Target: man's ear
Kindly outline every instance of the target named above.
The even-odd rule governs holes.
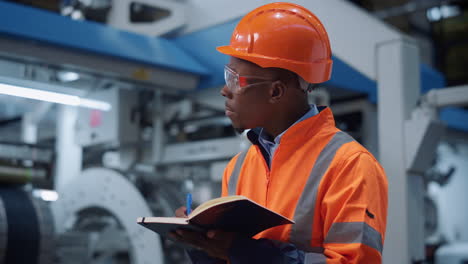
[[[278,81],[274,81],[270,87],[270,102],[273,103],[277,103],[284,97],[286,90],[286,86],[282,81],[276,80]]]

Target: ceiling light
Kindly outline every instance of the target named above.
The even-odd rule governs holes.
[[[111,105],[107,102],[88,99],[82,98],[77,96],[47,91],[28,88],[6,84],[0,83],[0,94],[2,94],[14,96],[31,99],[61,104],[91,108],[100,110],[104,111],[108,111],[111,109]]]
[[[62,82],[70,82],[78,80],[80,77],[80,75],[78,73],[69,71],[61,71],[57,72],[57,78]]]
[[[434,22],[441,20],[439,19],[444,19],[457,16],[461,14],[461,11],[459,6],[451,5],[443,5],[439,7],[433,7],[429,9],[426,11],[426,15],[429,21]]]

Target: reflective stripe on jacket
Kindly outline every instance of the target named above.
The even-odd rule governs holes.
[[[291,126],[284,134],[272,160],[270,169],[267,165],[258,145],[253,145],[245,152],[239,154],[233,158],[225,169],[222,192],[223,196],[236,194],[245,196],[295,221],[294,225],[279,226],[260,233],[254,238],[265,238],[294,244],[297,248],[310,253],[308,257],[318,258],[322,256],[327,263],[381,263],[381,256],[385,234],[387,210],[387,182],[383,169],[372,155],[367,150],[345,133],[336,128],[331,110],[327,107],[317,115]]]

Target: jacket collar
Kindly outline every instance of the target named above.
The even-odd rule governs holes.
[[[280,144],[288,144],[295,143],[299,141],[304,143],[304,139],[312,137],[318,133],[321,129],[326,127],[330,128],[331,127],[335,128],[335,123],[332,112],[330,108],[325,106],[318,106],[319,114],[306,119],[293,125],[286,130],[282,137]],[[259,135],[262,128],[258,127],[250,130],[247,134],[247,138],[255,145],[259,145]]]

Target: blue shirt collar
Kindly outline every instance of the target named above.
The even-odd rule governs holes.
[[[261,128],[258,137],[259,143],[265,148],[269,148],[263,144],[270,143],[279,144],[280,140],[283,135],[289,128],[284,131],[275,138],[274,137],[274,141],[271,141],[270,137],[265,133],[263,128]],[[310,106],[310,110],[295,122],[290,127],[319,113],[317,106],[315,104],[311,104]]]

